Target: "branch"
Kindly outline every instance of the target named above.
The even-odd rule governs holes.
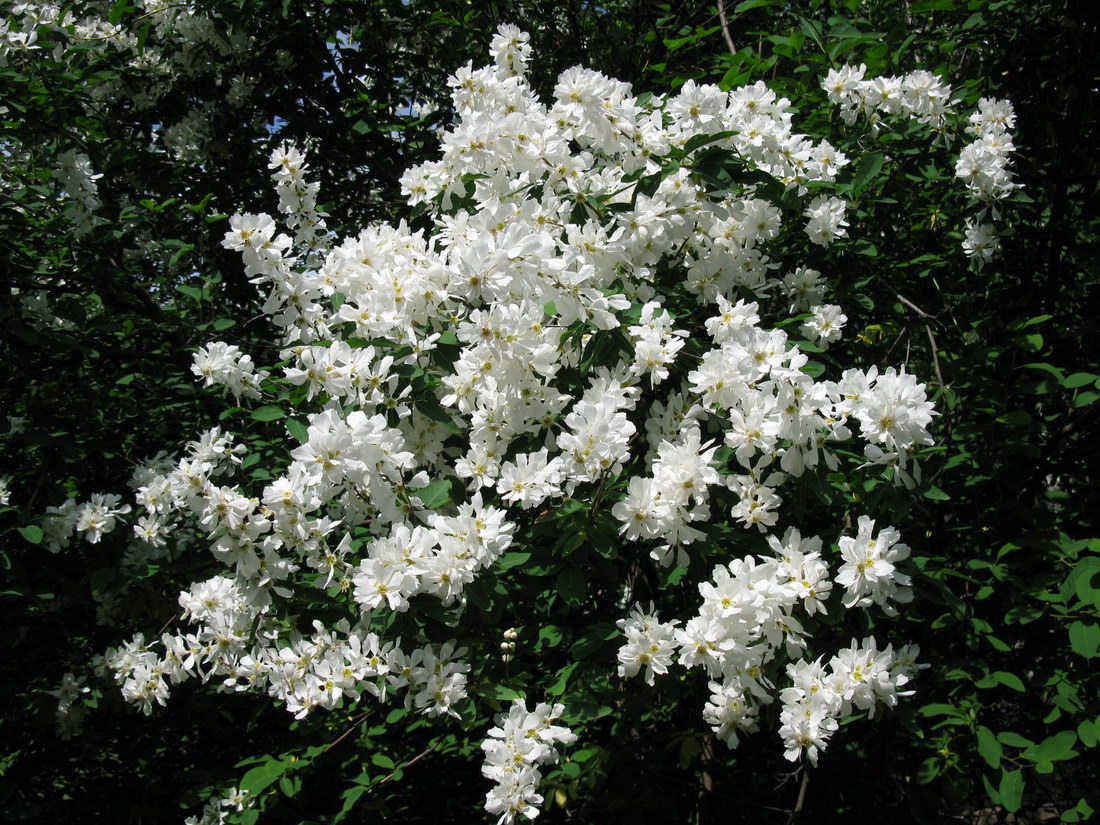
[[[430,746],[400,767],[400,771],[409,767],[435,750],[438,744],[434,742]],[[380,780],[378,784],[383,784],[393,779],[398,769],[396,769],[385,777]]]
[[[326,753],[333,748],[354,731],[357,726],[369,715],[370,710],[362,712],[359,716],[354,718],[350,727],[336,739],[324,748],[322,754]]]
[[[729,24],[724,5],[724,0],[717,0],[717,7],[723,35],[731,55],[736,55],[737,51],[736,47],[732,39],[729,29]]]
[[[793,823],[800,818],[803,809],[809,778],[809,770],[803,766],[803,773],[798,796],[794,809],[790,813],[788,823]]]
[[[930,325],[926,323],[925,328],[931,345],[934,364],[934,369],[938,380],[941,387],[946,387],[942,374],[938,357],[937,348],[937,344]]]
[[[920,317],[935,320],[936,316],[926,312],[916,305],[910,300],[892,287],[889,287],[890,291],[897,297],[899,301],[917,313]]]

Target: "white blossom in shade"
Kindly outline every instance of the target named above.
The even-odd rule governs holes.
[[[990,262],[1000,249],[1000,240],[994,227],[983,223],[967,222],[963,244],[964,252],[970,257],[975,259],[979,268],[983,267],[985,263]]]
[[[85,684],[86,678],[82,676],[76,677],[72,672],[67,672],[63,675],[61,683],[56,689],[47,691],[47,694],[58,699],[58,705],[56,710],[57,732],[60,737],[67,740],[81,732],[86,709],[80,697],[90,693],[92,689]]]
[[[130,504],[121,504],[121,497],[116,494],[93,494],[90,501],[80,506],[76,512],[75,531],[84,533],[84,539],[93,544],[98,543],[105,534],[111,532],[115,527],[117,517],[128,513],[132,510]]]
[[[43,536],[43,543],[48,551],[55,553],[68,546],[79,516],[78,506],[74,498],[69,498],[61,505],[48,507],[42,522]]]
[[[801,267],[783,277],[782,284],[784,291],[790,300],[789,311],[793,313],[806,311],[813,306],[821,304],[825,295],[827,285],[819,271],[809,268]]]
[[[61,183],[68,203],[66,213],[74,223],[76,235],[84,235],[92,229],[96,221],[92,213],[102,205],[98,197],[98,181],[103,175],[93,173],[90,159],[86,154],[70,149],[58,155],[58,166],[53,175]]]
[[[875,522],[869,516],[860,516],[858,520],[858,534],[854,537],[841,537],[839,543],[844,563],[838,571],[835,582],[846,589],[843,600],[845,607],[865,607],[873,603],[879,605],[888,616],[898,615],[892,602],[905,603],[912,601],[911,578],[896,569],[896,564],[909,556],[910,548],[900,542],[900,533],[892,527],[885,527],[875,536],[874,531]]]

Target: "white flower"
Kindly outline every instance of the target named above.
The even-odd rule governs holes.
[[[858,520],[858,532],[856,537],[841,537],[839,543],[845,563],[838,571],[835,582],[846,589],[843,599],[845,607],[867,606],[873,602],[881,607],[887,615],[894,616],[898,611],[890,602],[907,603],[912,600],[911,578],[896,569],[896,564],[909,556],[909,546],[900,543],[900,534],[892,527],[883,528],[877,536],[873,535],[875,522],[869,516],[860,516]]]

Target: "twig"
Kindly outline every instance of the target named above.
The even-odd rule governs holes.
[[[321,754],[326,753],[333,748],[354,731],[357,726],[369,715],[370,711],[369,710],[362,713],[352,721],[351,726],[335,740],[325,747]]]
[[[717,0],[717,7],[723,35],[731,55],[736,55],[737,51],[736,47],[732,39],[729,29],[729,22],[726,13],[723,0]]]
[[[932,349],[932,354],[935,373],[941,387],[946,387],[942,374],[938,357],[937,348],[937,344],[930,325],[926,323],[925,327]]]
[[[391,780],[399,769],[402,770],[409,767],[436,749],[438,744],[433,742],[430,746],[412,759],[407,762],[399,768],[397,768],[387,776],[380,780],[378,784],[383,784]]]
[[[157,635],[158,637],[162,635],[167,629],[171,624],[180,618],[180,614],[177,614],[167,621],[158,632]]]
[[[798,796],[794,809],[790,813],[788,823],[793,823],[799,818],[803,808],[808,784],[809,774],[809,770],[804,768]]]
[[[926,312],[900,293],[891,288],[891,290],[899,300],[901,302],[917,313],[920,317],[934,320],[937,317]]]

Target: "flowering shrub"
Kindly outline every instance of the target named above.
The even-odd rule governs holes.
[[[489,811],[505,822],[538,813],[540,770],[612,708],[588,709],[580,669],[656,683],[674,664],[705,669],[710,696],[699,719],[731,748],[766,719],[776,724],[785,758],[816,763],[845,716],[895,706],[917,672],[916,649],[863,634],[872,614],[894,617],[914,596],[898,529],[875,526],[873,492],[921,485],[919,458],[936,414],[922,384],[902,368],[838,364],[826,351],[844,337],[844,309],[825,300],[842,267],[830,251],[859,233],[838,178],[850,160],[828,142],[797,133],[791,106],[761,82],[727,91],[689,81],[675,94],[637,98],[628,85],[582,68],[561,75],[552,104],[539,101],[524,78],[531,54],[525,34],[504,26],[492,43],[492,67],[459,69],[450,83],[459,122],[443,136],[442,159],[411,168],[401,180],[420,223],[372,226],[343,239],[328,230],[305,154],[285,143],[271,157],[283,226],[268,214],[235,214],[222,245],[240,254],[278,333],[279,363],[261,370],[235,345],[214,341],[196,353],[194,373],[242,398],[260,400],[251,420],[283,423],[291,441],[259,478],[244,475],[258,461],[228,432],[209,430],[178,459],[156,459],[132,479],[138,517],[126,566],[211,552],[220,569],[179,594],[182,624],[107,651],[103,664],[126,698],[148,715],[184,680],[213,681],[221,692],[263,692],[297,716],[399,697],[404,709],[457,725],[513,701],[484,741]],[[906,114],[941,132],[952,113],[948,88],[927,72],[867,82],[850,66],[822,81],[848,126],[867,116]],[[513,636],[485,633],[507,608],[527,635],[555,647],[537,612],[510,598],[509,583],[556,574],[551,600],[605,626],[578,637],[572,664],[512,672]],[[957,172],[970,195],[987,204],[1009,192],[1010,106],[986,101],[971,119],[980,147],[965,147]],[[94,543],[132,510],[114,495],[59,507],[46,519],[46,545],[60,550],[75,530]],[[202,814],[208,822],[256,802],[244,783]],[[996,244],[967,238],[966,253],[988,261]],[[827,517],[809,513],[807,498],[818,498]],[[525,705],[545,695],[563,702]]]

